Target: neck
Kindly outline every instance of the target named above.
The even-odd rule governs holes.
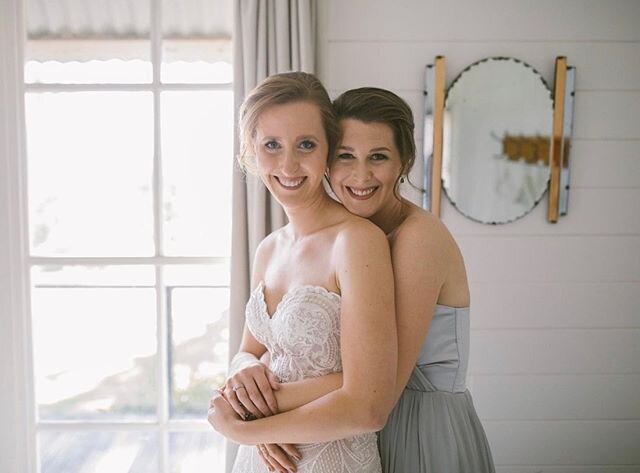
[[[303,204],[295,207],[284,207],[294,238],[303,237],[311,234],[331,224],[328,220],[328,210],[340,204],[338,204],[322,190],[316,197],[307,201]]]
[[[394,197],[390,202],[369,218],[371,221],[384,231],[384,233],[388,235],[392,233],[404,220],[409,207],[403,200]]]

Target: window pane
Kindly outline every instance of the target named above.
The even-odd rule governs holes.
[[[148,265],[89,266],[74,266],[44,265],[32,267],[31,280],[35,286],[46,287],[59,286],[72,287],[82,286],[87,287],[105,286],[128,287],[155,287],[155,271],[153,267]]]
[[[75,432],[45,431],[38,434],[40,473],[155,473],[159,471],[158,460],[159,442],[156,434],[144,432],[125,432],[93,431]]]
[[[231,191],[231,175],[233,163],[233,116],[232,91],[167,92],[162,94],[162,150],[164,189],[164,255],[194,255],[228,256],[230,251]]]
[[[44,271],[40,268],[33,272],[32,288],[33,340],[36,399],[40,419],[52,420],[153,420],[156,412],[156,351],[156,309],[155,290],[151,288],[137,288],[115,287],[107,283],[100,285],[100,276],[93,275],[94,285],[89,285],[82,277],[83,271],[79,270],[75,281],[62,273],[57,283],[53,271]],[[93,270],[85,268],[83,273],[88,274]],[[40,274],[46,274],[46,278],[40,279]]]
[[[220,386],[225,381],[228,357],[228,322],[229,288],[169,288],[169,304],[171,316],[171,374],[172,396],[171,413],[174,418],[188,418],[205,419],[213,388]]]
[[[176,433],[170,433],[170,444],[169,448],[170,462],[170,473],[200,473],[223,472],[225,469],[225,449],[224,438],[215,432]]]
[[[147,92],[75,92],[71,93],[29,93],[26,97],[31,251],[35,256],[146,256],[154,254],[152,190],[153,136],[152,94]]]
[[[50,0],[44,1],[28,0],[26,4],[27,30],[27,40],[25,50],[25,82],[32,83],[148,83],[152,80],[149,33],[150,9],[149,0],[138,0],[130,2],[107,2],[100,0]]]
[[[226,262],[218,264],[202,264],[196,265],[190,264],[165,266],[163,271],[164,281],[167,286],[228,286],[230,279],[230,264],[227,259]]]
[[[162,0],[162,31],[163,35],[161,80],[166,83],[232,83],[231,46],[232,2],[227,0]]]

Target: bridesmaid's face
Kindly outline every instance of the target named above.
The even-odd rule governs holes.
[[[264,184],[275,198],[284,206],[292,206],[303,205],[323,191],[322,181],[327,162],[328,145],[319,108],[314,104],[307,102],[295,102],[287,104],[272,106],[263,112],[259,118],[254,142],[258,172]]]
[[[362,217],[369,218],[397,200],[394,190],[402,169],[402,164],[399,152],[396,146],[392,129],[387,124],[374,122],[368,123],[353,119],[341,120],[342,138],[329,172],[331,186],[335,194],[349,211]]]

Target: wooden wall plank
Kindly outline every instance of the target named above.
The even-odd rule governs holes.
[[[637,394],[640,390],[640,375],[581,375],[561,374],[563,375],[474,376],[471,382],[471,392],[478,412],[483,421],[491,420],[640,420],[640,398]]]
[[[518,330],[495,329],[471,331],[471,353],[468,373],[473,376],[484,375],[559,374],[640,374],[640,329],[530,329]]]
[[[488,421],[484,423],[496,464],[501,465],[568,465],[572,466],[587,465],[627,465],[640,463],[640,451],[637,447],[640,443],[640,421],[621,422],[611,421],[572,421],[510,422]]]
[[[614,8],[610,2],[603,0],[564,0],[560,3],[553,0],[539,0],[535,2],[523,0],[489,0],[481,2],[466,2],[462,5],[453,2],[398,0],[391,2],[384,0],[331,0],[329,4],[329,21],[327,35],[328,40],[347,40],[374,39],[378,41],[446,40],[450,41],[487,40],[497,39],[518,41],[531,40],[563,40],[640,41],[640,31],[637,27],[640,20],[640,4],[633,0],[616,0]]]

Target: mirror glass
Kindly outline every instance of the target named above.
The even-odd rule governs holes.
[[[445,101],[442,179],[444,189],[449,199],[459,211],[471,219],[488,224],[506,223],[523,216],[535,206],[546,190],[549,178],[549,151],[552,128],[553,106],[551,91],[540,74],[529,65],[513,58],[488,58],[470,65],[455,80],[448,89]]]

